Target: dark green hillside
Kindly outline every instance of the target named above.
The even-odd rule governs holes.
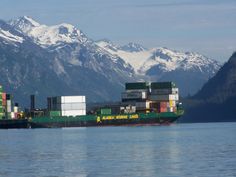
[[[236,121],[236,51],[230,58],[228,62],[223,66],[213,78],[208,81],[196,95],[189,99],[184,100],[185,105],[186,109],[186,113],[182,120],[184,122],[217,122],[232,121]]]

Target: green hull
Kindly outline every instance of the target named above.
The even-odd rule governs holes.
[[[99,126],[112,126],[133,125],[152,125],[169,124],[176,121],[182,114],[181,112],[175,113],[171,112],[167,112],[165,113],[141,113],[131,114],[109,115],[87,115],[85,116],[67,117],[60,116],[56,117],[40,117],[34,118],[29,120],[32,129],[33,128],[47,128],[68,127],[78,127]]]
[[[130,114],[108,115],[90,115],[71,117],[65,117],[61,116],[55,117],[36,117],[31,119],[5,120],[0,120],[0,129],[23,128],[49,128],[72,127],[78,127],[101,126],[123,126],[152,125],[167,125],[176,121],[184,113],[180,111],[175,113],[171,112],[161,113],[140,113]]]

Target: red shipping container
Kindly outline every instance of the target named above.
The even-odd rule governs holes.
[[[160,112],[167,112],[167,108],[160,108]]]
[[[6,93],[2,93],[2,99],[5,100],[6,100]]]
[[[6,106],[6,102],[7,104],[6,100],[2,100],[2,105],[5,106]]]
[[[167,107],[167,102],[160,102],[160,107]]]

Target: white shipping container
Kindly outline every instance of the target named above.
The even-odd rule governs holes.
[[[15,119],[15,113],[13,112],[11,112],[11,119]]]
[[[60,110],[86,110],[86,103],[62,103],[60,106]]]
[[[122,99],[146,99],[147,97],[147,92],[138,92],[134,91],[136,92],[123,92],[122,95]]]
[[[168,95],[150,95],[149,98],[151,101],[167,101],[171,100],[178,101],[179,99],[179,95],[177,94],[172,94]]]
[[[13,109],[14,113],[17,113],[19,110],[20,109],[16,106],[15,105]]]
[[[11,106],[7,106],[7,112],[10,113],[12,111]]]
[[[61,96],[61,103],[81,103],[86,102],[86,100],[85,96]]]
[[[11,106],[11,100],[7,100],[7,106]]]
[[[86,103],[75,103],[71,104],[71,109],[74,110],[86,110]]]
[[[62,110],[71,110],[71,104],[67,104],[61,103],[63,104],[59,105],[61,111]]]
[[[62,111],[62,116],[73,116],[86,115],[86,110],[64,110],[66,111]]]

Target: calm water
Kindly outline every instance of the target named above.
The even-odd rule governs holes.
[[[207,124],[181,124],[168,126],[138,127],[117,127],[95,128],[78,128],[56,129],[40,129],[18,130],[0,130],[0,177],[61,177],[91,177],[96,176],[115,177],[132,176],[136,177],[157,176],[174,176],[179,177],[186,176],[215,177],[236,176],[236,123],[211,123]]]

